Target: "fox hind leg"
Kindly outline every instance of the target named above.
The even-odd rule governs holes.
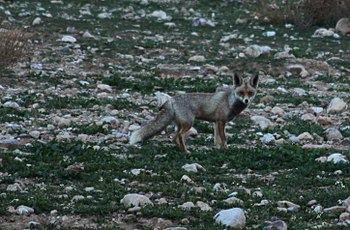
[[[178,126],[178,130],[174,138],[174,142],[176,142],[181,150],[185,152],[190,152],[187,149],[185,142],[185,136],[187,132],[193,126],[190,124],[185,123],[187,124],[181,124]]]

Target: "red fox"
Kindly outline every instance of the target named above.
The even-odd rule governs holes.
[[[182,151],[188,152],[185,142],[185,134],[192,126],[195,119],[197,119],[211,122],[215,122],[214,142],[216,147],[221,148],[227,148],[227,143],[225,133],[225,123],[231,120],[245,109],[252,101],[256,95],[259,76],[255,75],[249,79],[244,79],[237,74],[234,74],[233,81],[233,86],[219,87],[215,93],[189,93],[179,94],[175,96],[166,98],[155,119],[139,129],[133,132],[128,143],[133,144],[144,141],[163,131],[170,123],[175,122],[177,126],[177,132],[173,139]]]

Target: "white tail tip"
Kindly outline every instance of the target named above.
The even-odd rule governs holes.
[[[142,141],[142,139],[139,133],[139,130],[134,131],[131,135],[129,140],[129,144],[133,145],[137,143]]]

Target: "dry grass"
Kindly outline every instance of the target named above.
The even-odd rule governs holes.
[[[306,27],[315,26],[325,26],[334,27],[337,21],[341,18],[350,16],[350,1],[344,0],[258,0],[258,13],[262,15],[263,17],[267,17],[271,23],[276,24],[292,23],[298,26]]]
[[[7,68],[16,63],[27,54],[28,50],[28,45],[27,38],[24,32],[20,30],[16,29],[12,30],[10,30],[0,31],[0,70],[3,70]]]

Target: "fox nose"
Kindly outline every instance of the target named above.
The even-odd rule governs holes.
[[[247,104],[249,103],[249,100],[248,99],[244,99],[244,103]]]

